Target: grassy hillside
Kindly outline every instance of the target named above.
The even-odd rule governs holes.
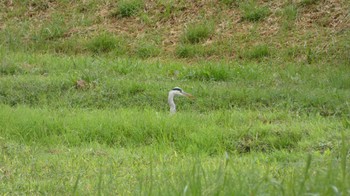
[[[72,1],[27,0],[23,1],[13,0],[4,0],[0,4],[2,23],[0,27],[1,41],[1,46],[14,50],[48,52],[70,54],[107,54],[111,56],[137,56],[142,58],[157,57],[202,58],[229,58],[237,60],[273,60],[279,63],[289,61],[309,64],[326,62],[334,64],[343,63],[349,64],[349,39],[350,33],[349,2],[345,0],[329,0],[261,1],[254,0],[246,1],[236,0],[190,1],[161,0],[151,1],[129,0],[116,1],[108,0],[100,1],[88,0],[80,2]]]
[[[350,38],[349,2],[344,0],[248,1],[235,0],[193,1],[160,0],[152,1],[124,0],[120,1],[16,0],[3,0],[0,4],[0,194],[9,195],[19,194],[98,195],[308,195],[350,195],[349,143],[350,137]],[[194,95],[195,99],[175,98],[178,112],[171,117],[167,103],[167,94],[175,85]]]

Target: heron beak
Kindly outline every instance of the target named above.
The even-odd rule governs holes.
[[[188,93],[184,92],[182,92],[182,95],[190,98],[194,98],[194,96]]]

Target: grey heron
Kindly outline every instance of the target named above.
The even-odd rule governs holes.
[[[176,112],[176,106],[174,102],[174,98],[175,96],[179,96],[194,97],[191,94],[187,93],[180,88],[178,87],[177,87],[173,88],[173,89],[169,91],[168,98],[168,103],[170,107],[170,113],[172,113],[172,114]]]

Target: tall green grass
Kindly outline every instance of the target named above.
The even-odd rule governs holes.
[[[303,31],[299,27],[304,27],[302,22],[315,7],[329,2],[304,0],[294,3],[222,0],[218,3],[163,0],[144,2],[137,0],[109,1],[57,1],[36,0],[32,1],[0,1],[0,72],[0,195],[37,195],[46,194],[69,195],[316,195],[350,195],[349,178],[349,148],[350,108],[349,31],[342,28],[343,22],[325,15]],[[194,99],[175,97],[178,113],[170,116],[167,101],[168,91],[177,85],[194,95]],[[339,4],[341,13],[348,4],[344,1]],[[339,22],[336,27],[330,26],[331,22]],[[82,87],[76,83],[82,81],[86,84]],[[267,24],[274,28],[264,29]]]
[[[129,17],[135,15],[140,11],[143,6],[143,2],[139,0],[121,0],[123,1],[119,1],[117,7],[111,14],[113,16],[121,17],[121,18],[125,17]]]
[[[160,47],[158,45],[149,43],[142,42],[140,43],[139,43],[137,48],[136,51],[136,55],[141,58],[143,58],[156,57],[160,55],[161,51]]]
[[[205,40],[206,39],[208,39],[214,32],[214,22],[212,21],[207,21],[205,22],[190,24],[185,31],[181,39],[183,43],[188,43],[195,44]]]
[[[349,182],[347,153],[349,147],[345,144],[349,137],[349,86],[348,67],[320,67],[309,65],[286,64],[279,66],[266,63],[248,63],[203,61],[191,64],[182,61],[164,60],[142,60],[135,58],[113,58],[90,56],[73,56],[21,53],[1,50],[0,75],[0,151],[1,173],[0,190],[2,194],[207,194],[322,194],[341,194],[349,192]],[[176,84],[197,98],[192,100],[176,98],[178,114],[170,116],[166,102],[167,92]],[[87,88],[82,89],[76,88],[76,82],[81,79],[87,82]],[[313,155],[308,159],[304,158],[309,154]]]
[[[138,109],[98,110],[70,109],[34,109],[23,107],[12,108],[2,105],[1,134],[3,138],[14,141],[19,141],[25,144],[39,144],[49,146],[61,145],[68,146],[82,146],[94,143],[110,146],[128,148],[147,146],[172,149],[180,153],[193,153],[200,152],[206,154],[221,154],[225,152],[236,153],[261,152],[273,152],[281,150],[298,151],[309,149],[319,150],[319,145],[323,141],[331,142],[332,148],[337,148],[337,141],[341,136],[342,124],[336,118],[326,119],[322,117],[314,117],[300,116],[286,111],[274,112],[263,112],[237,109],[230,111],[226,110],[202,114],[191,112],[182,112],[175,116],[169,116],[167,112],[160,112],[146,108],[142,110]],[[327,136],[328,131],[336,132]],[[311,145],[303,142],[316,142]]]
[[[93,53],[97,54],[106,53],[113,51],[116,51],[112,54],[122,55],[126,53],[127,52],[126,41],[121,38],[116,37],[111,34],[105,33],[100,35],[99,35],[90,40],[86,45],[87,45],[87,49]]]
[[[264,64],[239,64],[231,62],[200,62],[191,66],[178,63],[155,61],[148,62],[135,59],[121,58],[114,59],[106,58],[79,57],[69,58],[46,55],[28,55],[17,53],[2,53],[3,58],[0,67],[2,76],[0,86],[1,103],[12,105],[26,104],[31,106],[66,107],[111,108],[144,107],[152,107],[161,111],[167,110],[166,99],[167,92],[175,86],[179,86],[196,95],[196,101],[186,101],[179,99],[179,107],[183,107],[188,110],[209,111],[220,109],[228,109],[237,107],[246,108],[258,108],[275,107],[303,113],[318,113],[324,116],[347,116],[349,113],[348,98],[349,83],[347,67],[332,67],[332,71],[324,67],[288,65],[281,67]],[[89,89],[81,90],[76,88],[76,82],[81,79],[85,80],[89,85]],[[138,82],[133,79],[143,77],[144,82]]]
[[[266,58],[271,55],[271,49],[266,45],[259,45],[255,46],[250,49],[245,50],[242,52],[242,56],[248,59],[252,59],[253,60],[255,59],[260,60],[264,58]]]
[[[243,13],[242,19],[253,22],[257,22],[262,20],[266,17],[267,17],[269,13],[270,13],[269,8],[259,5],[258,4],[256,1],[252,0],[248,1],[244,1],[239,4],[239,6]]]
[[[0,121],[1,125],[0,132],[1,170],[2,180],[0,184],[2,194],[29,194],[46,193],[69,194],[73,192],[77,194],[204,194],[277,194],[340,194],[349,192],[349,171],[347,154],[349,147],[346,142],[349,138],[348,129],[336,118],[324,118],[316,115],[308,116],[300,116],[284,111],[272,112],[247,110],[220,111],[200,114],[196,112],[184,112],[171,116],[166,113],[148,109],[101,110],[32,108],[28,107],[11,107],[1,104]],[[323,141],[331,142],[331,148],[320,150],[318,145]],[[240,151],[241,141],[250,146],[250,151]],[[283,142],[289,142],[293,145],[278,146]]]

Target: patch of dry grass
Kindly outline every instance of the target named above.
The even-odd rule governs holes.
[[[309,48],[319,54],[315,62],[327,61],[325,53],[336,48],[340,51],[337,55],[343,59],[339,62],[346,62],[346,52],[348,48],[341,44],[343,40],[341,33],[346,31],[350,26],[348,11],[350,5],[347,1],[339,0],[329,0],[306,4],[301,1],[294,2],[284,1],[253,1],[256,6],[269,8],[269,14],[262,19],[256,22],[244,20],[244,11],[238,0],[228,7],[226,2],[217,3],[213,1],[145,1],[140,9],[129,17],[111,17],[119,5],[111,0],[98,4],[91,1],[85,1],[81,3],[71,2],[54,2],[42,0],[29,3],[8,0],[0,2],[1,15],[5,22],[1,23],[2,40],[14,39],[11,41],[3,41],[1,45],[8,45],[15,42],[17,46],[28,45],[34,50],[51,51],[72,51],[63,48],[72,44],[60,44],[71,39],[77,40],[81,43],[92,39],[102,33],[108,32],[119,37],[123,37],[129,48],[125,54],[138,56],[137,51],[132,47],[141,48],[138,43],[145,43],[144,37],[151,37],[156,34],[159,40],[156,44],[148,43],[160,50],[161,57],[176,57],[176,50],[181,42],[182,36],[191,24],[198,24],[210,17],[214,22],[214,30],[210,37],[210,42],[205,42],[205,47],[212,47],[215,51],[208,55],[192,55],[192,58],[211,58],[217,55],[237,59],[237,52],[254,46],[263,44],[280,49],[275,51],[276,55],[270,55],[269,59],[275,59],[296,46],[304,47],[302,52],[305,57]],[[32,38],[36,36],[40,38],[37,29],[49,29],[52,33],[52,29],[45,27],[54,20],[55,16],[60,16],[63,23],[54,26],[61,35],[57,36],[58,40],[46,42],[39,42]],[[234,43],[235,52],[225,49],[227,44],[221,47],[215,43]],[[82,53],[89,51],[79,47],[74,53]],[[9,38],[8,28],[21,33],[12,34]],[[282,11],[292,7],[291,12]],[[335,60],[332,54],[328,61]],[[51,47],[43,47],[39,45],[48,45]],[[291,60],[299,61],[301,58]]]

